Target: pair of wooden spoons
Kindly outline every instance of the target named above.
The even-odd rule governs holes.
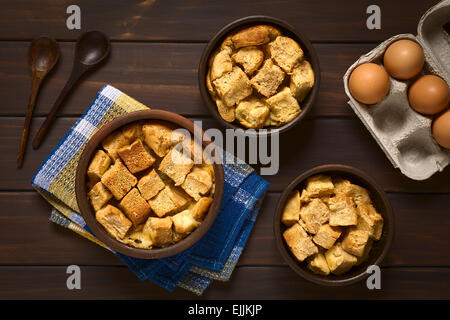
[[[103,62],[110,52],[110,42],[107,36],[98,31],[90,31],[81,35],[76,44],[75,51],[75,58],[71,74],[65,86],[61,92],[35,137],[32,143],[33,148],[37,149],[48,132],[62,103],[74,85],[81,77],[86,72]],[[48,37],[41,37],[34,40],[31,45],[29,51],[29,59],[28,63],[32,74],[32,83],[30,97],[20,144],[17,160],[17,168],[22,167],[29,134],[30,125],[37,95],[42,81],[55,65],[59,58],[59,47],[56,41]]]

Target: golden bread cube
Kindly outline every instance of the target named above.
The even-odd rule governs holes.
[[[138,188],[140,192],[142,197],[146,200],[148,200],[152,198],[158,194],[158,192],[164,189],[165,185],[163,181],[155,170],[153,169],[151,172],[144,176],[138,181],[137,188]]]
[[[129,172],[127,168],[123,164],[119,159],[102,175],[101,181],[109,190],[111,192],[115,199],[120,200],[126,195],[131,188],[135,186],[137,182],[137,178]]]
[[[185,210],[172,216],[173,226],[174,224],[174,229],[177,233],[184,234],[192,232],[195,229],[202,223],[198,222],[193,216],[191,211],[189,210]]]
[[[149,249],[153,246],[153,243],[151,238],[149,234],[143,232],[143,229],[144,225],[139,225],[139,226],[133,229],[122,241],[127,244],[134,247],[138,248]]]
[[[291,251],[297,259],[300,263],[310,256],[314,255],[314,254],[318,253],[318,249],[311,239],[311,238],[303,228],[299,224],[295,224],[284,231],[283,235],[284,239],[289,247]]]
[[[266,104],[261,100],[257,98],[252,98],[241,101],[237,104],[235,111],[235,117],[244,127],[258,129],[263,128],[269,118],[270,111]]]
[[[300,211],[300,215],[301,219],[305,222],[306,228],[307,231],[312,234],[316,234],[319,230],[322,224],[326,223],[329,219],[330,215],[330,212],[326,204],[325,204],[319,199],[315,198],[305,205],[301,206]]]
[[[211,60],[210,77],[212,82],[213,81],[221,77],[225,74],[233,70],[233,64],[230,56],[228,51],[226,50],[222,50],[218,52],[211,58]]]
[[[315,243],[326,249],[330,249],[341,235],[342,231],[339,227],[333,227],[328,224],[323,224],[325,225],[321,225],[317,233],[314,235],[313,240]]]
[[[176,186],[181,185],[185,180],[186,176],[191,170],[194,165],[193,160],[189,157],[185,156],[184,153],[179,151],[174,147],[164,158],[161,162],[159,166],[159,170],[173,180]]]
[[[170,186],[167,186],[154,197],[148,201],[149,204],[154,213],[159,217],[162,217],[169,213],[173,213],[173,212],[181,210],[188,202],[187,196],[184,196],[180,191],[175,188]]]
[[[320,174],[308,178],[306,184],[306,190],[308,194],[309,197],[323,197],[328,196],[332,194],[334,190],[334,186],[331,177],[330,177],[326,175]]]
[[[121,130],[124,137],[130,141],[134,141],[142,138],[142,123],[138,122],[134,122],[124,126]]]
[[[258,25],[256,26],[248,27],[234,34],[231,38],[235,48],[239,48],[248,46],[252,46],[261,45],[266,43],[270,41],[269,30],[266,26],[262,25]]]
[[[108,205],[101,209],[96,212],[96,219],[105,229],[112,236],[117,239],[123,239],[128,231],[132,227],[132,222],[117,208],[111,205]]]
[[[250,81],[252,86],[261,94],[267,98],[275,94],[278,88],[283,81],[285,76],[285,74],[277,65],[273,64],[272,59],[267,59],[264,63],[262,67],[258,71],[254,77]]]
[[[208,211],[208,210],[210,206],[213,201],[213,198],[209,197],[202,197],[190,208],[193,218],[199,221],[203,220]]]
[[[292,93],[296,98],[299,102],[303,101],[312,88],[315,80],[314,76],[314,72],[309,62],[305,60],[298,65],[294,68],[290,78],[290,89]]]
[[[242,100],[249,96],[252,92],[252,87],[250,81],[247,76],[240,67],[234,66],[232,70],[221,77],[213,81],[214,86],[215,86],[217,93],[221,100],[227,107],[231,107],[238,103]]]
[[[351,269],[355,265],[357,261],[357,257],[350,254],[343,250],[340,243],[336,243],[335,245],[325,252],[325,257],[329,268],[331,272],[336,275],[341,275],[345,273]]]
[[[232,58],[235,62],[243,67],[245,72],[249,75],[253,74],[260,66],[264,59],[264,54],[261,50],[254,46],[242,47],[237,53],[232,55]]]
[[[269,50],[272,58],[286,73],[291,73],[294,67],[303,59],[304,55],[303,51],[297,42],[290,38],[285,36],[279,36],[269,44]]]
[[[102,150],[98,150],[95,154],[88,167],[87,174],[91,182],[98,182],[109,167],[111,163],[111,158]]]
[[[297,100],[293,97],[289,88],[285,87],[276,94],[265,100],[268,106],[271,111],[270,116],[270,120],[273,125],[280,126],[289,122],[295,118],[301,111],[300,107]]]
[[[137,189],[134,188],[120,201],[119,206],[133,223],[134,227],[144,222],[148,217],[150,215],[151,209],[149,205],[146,200],[142,197]]]
[[[359,230],[367,231],[370,237],[374,240],[378,240],[381,238],[383,227],[384,222],[383,218],[376,210],[371,204],[366,204],[362,203],[357,206],[358,219],[356,227]]]
[[[216,93],[212,83],[211,77],[210,75],[210,71],[208,71],[206,77],[206,86],[212,98],[215,99],[216,95]]]
[[[133,142],[132,144],[121,148],[116,151],[131,173],[135,173],[139,172],[148,168],[155,162],[155,158],[146,150],[142,142],[138,139]]]
[[[347,226],[356,225],[358,216],[357,211],[355,207],[355,204],[352,198],[343,196],[338,196],[331,198],[329,203],[330,215],[329,224],[332,226]]]
[[[170,245],[173,241],[172,217],[171,216],[163,218],[149,217],[144,225],[143,232],[148,235],[151,239],[153,245],[160,247],[164,247]]]
[[[212,186],[212,178],[210,172],[202,169],[198,167],[194,167],[190,173],[186,177],[184,181],[181,185],[185,192],[197,201],[204,195],[206,195],[210,190]]]
[[[220,115],[225,121],[229,122],[233,122],[235,119],[235,107],[233,106],[227,106],[222,100],[218,99],[215,100],[215,101],[218,111]]]
[[[369,240],[369,235],[368,231],[358,230],[354,228],[350,228],[346,233],[342,241],[342,248],[347,252],[357,257],[361,257],[363,254],[366,246]]]
[[[362,203],[365,204],[372,204],[371,199],[368,191],[364,188],[360,186],[353,184],[349,181],[345,179],[339,178],[334,178],[335,186],[335,194],[353,198],[354,202],[358,205]]]
[[[297,223],[300,218],[300,195],[299,190],[296,190],[292,191],[288,198],[284,207],[282,215],[281,220],[282,223],[287,226],[291,226],[296,223]]]
[[[88,196],[90,200],[92,206],[95,211],[97,211],[107,204],[108,202],[112,197],[112,195],[108,190],[101,182],[97,182],[88,193]]]
[[[149,148],[159,157],[164,157],[170,150],[174,146],[180,142],[184,139],[184,135],[174,130],[163,122],[157,121],[149,121],[142,126],[142,132],[144,137],[144,141]]]
[[[370,252],[372,248],[373,242],[373,240],[369,238],[369,239],[364,249],[364,251],[361,257],[357,257],[357,262],[356,264],[357,266],[363,263],[368,260]]]
[[[320,252],[314,256],[308,263],[307,267],[313,272],[316,274],[327,276],[330,272],[325,256]]]
[[[105,138],[102,142],[102,147],[106,150],[108,154],[114,161],[118,159],[119,157],[117,150],[129,144],[130,140],[125,137],[122,133],[121,130],[117,130]]]

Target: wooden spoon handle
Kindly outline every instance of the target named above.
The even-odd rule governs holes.
[[[29,131],[32,117],[35,105],[36,98],[39,90],[40,85],[42,78],[38,77],[33,77],[31,89],[28,106],[25,119],[24,126],[21,137],[21,139],[17,159],[17,167],[18,169],[22,168],[24,156],[26,148],[29,135]]]

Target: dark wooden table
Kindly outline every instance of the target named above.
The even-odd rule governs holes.
[[[271,184],[263,208],[230,282],[214,282],[201,298],[212,299],[271,299],[356,298],[361,299],[450,298],[450,167],[425,181],[418,182],[407,178],[394,168],[348,105],[341,78],[350,64],[388,37],[401,33],[416,33],[420,16],[437,1],[377,1],[381,8],[382,29],[371,31],[366,28],[366,8],[372,1],[182,1],[147,0],[143,1],[77,1],[82,13],[82,30],[69,31],[66,27],[66,9],[72,1],[3,1],[0,11],[0,216],[0,299],[41,299],[46,298],[79,299],[117,299],[198,298],[180,288],[170,293],[149,282],[140,282],[115,256],[87,240],[48,221],[51,208],[31,187],[30,179],[47,155],[87,107],[103,84],[110,84],[149,106],[174,111],[192,118],[203,120],[205,128],[218,126],[201,101],[197,84],[197,67],[201,53],[207,42],[220,27],[233,20],[247,15],[266,14],[283,19],[308,35],[319,55],[322,72],[322,84],[317,102],[308,116],[298,127],[282,136],[281,147],[281,168],[276,176],[266,177]],[[368,290],[364,282],[346,287],[334,288],[322,287],[308,282],[298,276],[286,265],[277,251],[272,230],[272,219],[279,194],[293,177],[311,167],[327,163],[340,163],[353,165],[371,174],[385,189],[395,211],[396,233],[392,247],[382,266],[382,290]],[[31,39],[46,33],[59,41],[62,52],[59,64],[44,84],[37,103],[32,132],[33,137],[70,73],[75,39],[84,31],[93,29],[105,31],[112,38],[112,54],[106,65],[79,84],[66,102],[48,138],[38,151],[28,150],[23,170],[16,170],[15,163],[30,87],[30,76],[27,66],[27,52]],[[82,289],[69,291],[66,287],[66,267],[72,264],[80,265],[82,273]]]

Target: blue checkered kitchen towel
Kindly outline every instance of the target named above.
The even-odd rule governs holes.
[[[114,252],[141,280],[149,280],[171,291],[177,286],[181,287],[200,295],[213,280],[229,280],[253,226],[268,183],[256,174],[251,167],[241,162],[227,152],[223,152],[225,189],[221,207],[216,219],[208,232],[192,247],[174,256],[155,260],[136,259]],[[99,128],[113,119],[128,112],[146,109],[148,108],[110,85],[102,88],[88,109],[74,125],[42,164],[32,180],[32,185],[54,208],[51,213],[50,220],[68,228],[110,250],[89,232],[77,206],[75,192],[75,175],[78,161],[88,140]]]

